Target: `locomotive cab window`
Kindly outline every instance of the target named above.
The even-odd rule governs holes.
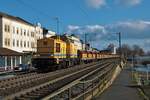
[[[60,43],[56,43],[56,52],[60,52]]]

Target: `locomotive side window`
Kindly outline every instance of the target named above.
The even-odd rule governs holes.
[[[56,43],[56,52],[60,52],[60,43]]]

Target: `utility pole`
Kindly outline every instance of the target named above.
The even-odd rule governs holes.
[[[122,62],[121,56],[122,58],[122,53],[121,40],[121,32],[118,33],[119,37],[119,49],[120,61],[120,67],[121,65],[121,60]]]
[[[59,34],[60,36],[59,31],[59,22],[60,22],[58,17],[55,17],[54,20],[55,20],[57,25],[56,26],[57,34]]]
[[[85,32],[85,49],[87,52],[87,34]]]

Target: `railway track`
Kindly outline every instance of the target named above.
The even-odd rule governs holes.
[[[16,99],[25,99],[23,100],[28,99],[33,99],[31,100],[41,99],[51,93],[66,85],[75,80],[81,77],[94,70],[99,66],[95,65],[94,67],[83,69],[85,70],[80,70],[80,71],[68,76],[69,77],[64,77],[64,78],[53,83],[51,83],[41,87],[39,87],[36,89],[32,91],[27,93],[28,94],[23,95]],[[107,63],[106,65],[108,65]]]
[[[88,90],[93,88],[93,86],[98,84],[99,82],[99,81],[103,80],[103,79],[111,70],[115,68],[116,65],[115,64],[110,62],[111,63],[107,65],[103,65],[103,66],[98,68],[93,71],[92,71],[89,73],[68,84],[63,87],[62,87],[56,91],[41,99],[46,100],[57,100],[62,99],[62,96],[64,100],[68,100],[68,98],[75,100],[79,97],[78,96],[79,94],[79,96],[85,92],[83,91],[88,91]],[[60,99],[58,95],[60,95],[61,98]],[[66,96],[67,94],[69,96]],[[64,95],[65,93],[66,95]],[[73,98],[77,98],[75,99]]]
[[[1,96],[7,99],[25,99],[23,100],[30,99],[36,99],[41,98],[56,90],[64,85],[65,85],[83,75],[86,74],[92,70],[94,70],[95,69],[97,64],[100,65],[101,65],[107,62],[108,61],[105,61],[101,63],[94,63],[87,65],[76,66],[76,67],[66,69],[53,72],[48,73],[36,74],[38,73],[33,73],[22,75],[17,76],[9,79],[7,79],[0,81],[0,92]],[[90,67],[94,65],[96,66],[94,67]]]

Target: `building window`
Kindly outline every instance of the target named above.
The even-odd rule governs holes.
[[[5,44],[7,47],[7,38],[5,38]]]
[[[60,43],[56,43],[56,52],[60,52]]]
[[[13,27],[13,32],[15,35],[15,27]]]
[[[22,36],[22,29],[19,31],[21,31],[20,33]]]
[[[8,24],[7,28],[8,26],[8,32],[10,32],[10,26]]]
[[[31,48],[34,48],[34,42],[31,42]]]
[[[34,32],[31,32],[31,37],[34,37]]]
[[[19,34],[19,28],[17,28],[17,34]]]
[[[5,41],[4,42],[6,46],[10,46],[10,39],[9,38],[5,38]]]
[[[26,36],[26,30],[24,30],[24,36]]]
[[[8,46],[10,46],[10,39],[8,39]]]
[[[20,41],[20,45],[22,48],[22,41]]]
[[[15,46],[15,39],[13,39],[13,46]]]
[[[17,40],[17,47],[19,47],[19,40]]]
[[[29,40],[28,42],[28,48],[29,46]]]
[[[26,41],[24,41],[24,47],[26,47]]]
[[[10,26],[5,24],[4,28],[5,32],[10,32]]]
[[[5,32],[7,32],[7,26],[6,24],[4,28]]]
[[[27,36],[29,36],[29,31],[28,29]]]

